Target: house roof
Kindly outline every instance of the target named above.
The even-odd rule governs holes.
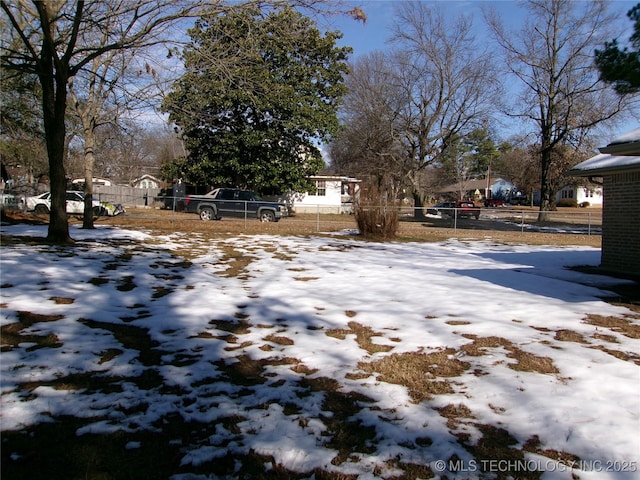
[[[573,176],[600,176],[604,174],[619,173],[629,171],[636,171],[640,170],[640,127],[613,140],[610,144],[599,149],[601,153],[575,166],[567,173]]]
[[[599,149],[601,153],[620,155],[624,156],[635,155],[640,155],[640,128],[637,128],[615,139],[608,145]]]
[[[95,184],[100,184],[104,185],[109,186],[113,185],[114,182],[112,180],[101,178],[96,177],[92,177],[92,183]],[[85,178],[76,178],[71,181],[72,184],[84,184],[85,182]]]
[[[142,180],[149,179],[156,182],[157,183],[162,183],[162,181],[156,177],[152,176],[154,175],[147,174],[143,174],[143,175],[135,179],[134,179],[132,183],[135,184],[141,182]]]
[[[361,180],[352,177],[336,175],[313,175],[308,178],[315,180],[330,180],[347,182],[354,183],[360,183]]]
[[[601,153],[573,167],[567,174],[574,176],[600,176],[604,174],[616,173],[633,170],[640,170],[640,156],[627,156],[604,154]]]
[[[461,187],[466,191],[475,190],[479,190],[483,193],[487,187],[487,179],[486,179],[470,180],[466,181],[466,182],[450,184],[439,189],[437,191],[442,193],[451,192],[455,192],[459,191]],[[500,177],[491,177],[489,181],[489,187],[493,186],[501,182],[512,184]]]

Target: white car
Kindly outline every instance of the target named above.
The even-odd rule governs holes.
[[[47,192],[40,195],[26,198],[26,207],[27,211],[32,211],[38,214],[49,214],[51,209],[51,193]],[[66,191],[66,210],[67,214],[80,215],[84,214],[84,193],[79,191]],[[102,202],[93,199],[93,210],[95,215],[101,215],[114,216],[124,212],[124,208],[120,205],[114,205],[107,202]]]

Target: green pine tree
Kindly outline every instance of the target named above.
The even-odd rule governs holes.
[[[621,95],[631,94],[640,92],[640,2],[630,10],[627,15],[634,23],[634,32],[630,38],[630,42],[632,46],[632,50],[626,47],[621,50],[616,39],[610,42],[606,42],[604,50],[595,50],[595,62],[600,72],[600,78],[604,81],[613,85],[617,93]]]

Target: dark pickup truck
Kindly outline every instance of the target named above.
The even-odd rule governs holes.
[[[185,198],[189,195],[203,195],[210,191],[210,187],[187,185],[183,183],[174,183],[171,187],[161,189],[158,195],[152,200],[155,202],[159,202],[162,206],[161,208],[172,210],[181,211],[185,211]]]
[[[285,204],[263,200],[250,191],[226,188],[218,188],[204,195],[190,195],[185,198],[185,212],[199,214],[201,220],[220,219],[225,216],[248,218],[256,218],[264,222],[276,222],[287,215],[288,210]]]

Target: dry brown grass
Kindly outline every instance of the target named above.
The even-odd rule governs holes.
[[[552,360],[547,357],[541,357],[521,349],[508,340],[500,337],[480,337],[465,334],[464,337],[474,340],[469,344],[464,345],[460,350],[471,356],[480,356],[488,354],[492,349],[503,348],[508,352],[507,357],[514,359],[518,362],[507,365],[513,370],[533,372],[544,374],[555,374],[560,372],[553,364]]]
[[[41,335],[34,333],[25,333],[24,330],[38,323],[53,322],[63,319],[64,315],[45,315],[24,311],[18,312],[18,321],[0,327],[0,336],[3,345],[0,351],[9,351],[15,347],[22,343],[31,343],[35,344],[26,350],[31,351],[41,348],[58,348],[62,346],[57,336],[53,334],[45,334]]]
[[[619,350],[614,350],[606,347],[602,345],[596,345],[591,347],[591,348],[599,350],[604,352],[614,357],[624,361],[629,361],[633,362],[637,365],[640,365],[640,355],[628,352],[624,352]]]
[[[222,248],[224,253],[217,263],[220,264],[225,265],[225,270],[218,272],[219,276],[229,277],[248,278],[248,273],[247,268],[253,260],[253,257],[247,254],[246,252],[235,249],[233,245],[225,244]]]
[[[277,344],[277,345],[286,346],[293,345],[294,341],[289,338],[284,336],[272,335],[267,335],[264,339],[265,341]]]
[[[374,440],[376,436],[376,427],[369,425],[364,425],[362,421],[353,418],[366,405],[374,404],[374,400],[362,394],[355,392],[346,392],[340,391],[340,384],[334,379],[326,377],[309,378],[305,377],[299,381],[299,386],[310,391],[323,392],[324,398],[321,409],[325,412],[332,412],[328,415],[323,414],[319,415],[327,429],[327,439],[324,445],[337,450],[338,454],[331,462],[335,465],[340,465],[352,457],[357,462],[356,453],[373,453],[375,449]]]
[[[593,314],[589,314],[584,322],[599,327],[608,329],[612,331],[620,333],[625,336],[636,339],[640,338],[640,325],[636,323],[632,323],[632,319],[640,320],[640,315],[631,315],[626,318],[622,318],[613,316],[605,316]]]
[[[372,337],[380,337],[384,335],[375,332],[369,327],[367,327],[357,322],[352,321],[348,323],[349,329],[331,329],[326,331],[326,335],[332,337],[344,340],[347,335],[355,335],[359,347],[365,350],[370,354],[373,354],[379,352],[387,352],[393,349],[391,346],[376,344],[371,341]],[[348,313],[352,311],[347,311],[347,316],[351,317],[355,316],[355,312],[351,315]]]
[[[580,343],[589,343],[585,339],[580,333],[570,330],[562,329],[557,331],[556,330],[555,339],[559,341],[564,341]]]
[[[470,363],[459,360],[455,355],[455,349],[444,349],[428,353],[420,352],[413,352],[388,355],[379,360],[368,362],[359,362],[358,369],[371,374],[375,374],[380,381],[405,386],[414,402],[418,403],[431,398],[435,395],[448,394],[453,393],[453,388],[448,380],[442,380],[442,377],[446,378],[457,377],[469,369]]]
[[[575,465],[581,459],[577,456],[566,452],[550,449],[542,449],[540,440],[538,436],[536,434],[527,441],[523,447],[525,451],[535,453],[557,461],[565,465]]]
[[[57,304],[70,304],[74,303],[75,299],[74,298],[66,297],[55,296],[50,298],[50,300]]]

